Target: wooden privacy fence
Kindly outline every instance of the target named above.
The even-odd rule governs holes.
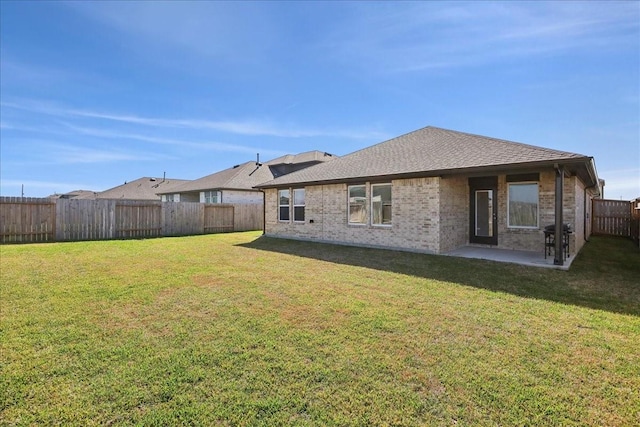
[[[631,226],[631,237],[639,248],[640,246],[640,208],[635,208],[633,212]]]
[[[99,240],[192,235],[210,233],[256,230],[263,229],[263,205],[204,204],[200,203],[102,199],[91,200],[61,199],[41,199],[10,197],[0,197],[0,243],[64,241]]]
[[[598,235],[607,235],[627,237],[632,237],[632,226],[634,218],[633,209],[634,211],[634,204],[628,201],[597,199],[592,199],[592,233]]]
[[[0,197],[0,242],[40,242],[55,241],[56,217],[56,205],[49,199],[29,198],[7,197]]]

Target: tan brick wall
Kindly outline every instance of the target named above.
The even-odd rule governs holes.
[[[498,248],[537,251],[542,250],[544,238],[544,227],[555,223],[555,170],[550,170],[540,171],[540,180],[538,184],[539,198],[539,228],[531,229],[509,228],[507,216],[508,188],[506,181],[506,175],[499,175],[499,182],[498,201],[499,205]],[[581,248],[584,241],[583,227],[584,209],[584,194],[582,184],[577,177],[565,177],[564,182],[563,222],[571,225],[573,233],[570,237],[571,254],[575,254]]]
[[[469,189],[467,176],[394,180],[392,194],[392,226],[386,227],[368,225],[349,225],[347,221],[347,184],[339,184],[307,186],[305,223],[281,222],[277,221],[277,189],[266,190],[266,234],[279,237],[298,238],[362,245],[367,245],[442,253],[469,244]],[[508,185],[504,174],[498,176],[498,248],[542,251],[544,242],[543,227],[555,223],[555,172],[551,170],[540,171],[539,192],[539,227],[534,229],[509,228],[507,219]],[[565,178],[564,193],[564,222],[571,224],[574,233],[571,237],[571,253],[575,254],[584,241],[583,230],[584,204],[582,183],[575,177]],[[370,183],[366,183],[368,201],[370,197]]]
[[[543,230],[545,226],[554,223],[555,213],[555,172],[551,170],[540,172],[540,180],[538,183],[538,199],[539,203],[538,210],[538,228],[533,229],[523,228],[510,228],[508,225],[507,209],[508,201],[508,184],[506,181],[506,175],[500,175],[498,181],[498,202],[499,206],[498,219],[498,248],[521,250],[536,251],[542,251],[544,247],[544,235]]]
[[[574,186],[575,201],[574,232],[573,239],[570,243],[571,247],[571,254],[576,253],[581,249],[585,242],[585,187],[581,180],[573,176]]]
[[[346,184],[307,186],[306,191],[305,223],[281,222],[277,220],[277,190],[272,189],[266,190],[266,235],[295,238],[313,239],[343,243],[407,249],[434,252],[438,252],[439,236],[439,203],[438,198],[439,178],[421,178],[417,179],[399,180],[392,181],[392,226],[358,225],[349,225],[347,219],[348,201]],[[366,183],[367,195],[369,200],[371,185]]]
[[[222,203],[245,204],[262,204],[262,193],[258,191],[250,191],[228,190],[222,190]]]
[[[448,177],[440,179],[440,216],[440,228],[439,232],[440,236],[440,252],[447,252],[465,245],[469,242],[469,193],[468,178],[463,176],[458,176],[454,177]]]

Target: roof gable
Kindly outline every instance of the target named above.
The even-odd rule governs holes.
[[[327,164],[320,164],[276,179],[259,186],[264,187],[315,182],[348,180],[353,179],[430,173],[460,171],[466,169],[495,167],[509,165],[523,165],[535,163],[586,159],[583,155],[555,150],[499,139],[432,127],[426,127],[421,129],[363,149],[339,158]]]
[[[305,152],[294,155],[288,154],[266,162],[266,164],[273,166],[277,165],[292,164],[300,164],[312,162],[324,162],[332,160],[338,157],[329,153],[316,150]]]

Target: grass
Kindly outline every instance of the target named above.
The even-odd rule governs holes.
[[[556,271],[481,261],[262,238],[257,232],[179,238],[8,246],[1,246],[0,421],[2,425],[376,425],[637,425],[640,413],[640,252],[627,240],[592,238],[568,272]]]

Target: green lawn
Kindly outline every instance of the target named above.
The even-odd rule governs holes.
[[[627,240],[592,238],[568,272],[473,260],[270,239],[254,232],[163,239],[1,246],[0,425],[432,425],[585,425],[628,426],[640,423],[640,252]]]

